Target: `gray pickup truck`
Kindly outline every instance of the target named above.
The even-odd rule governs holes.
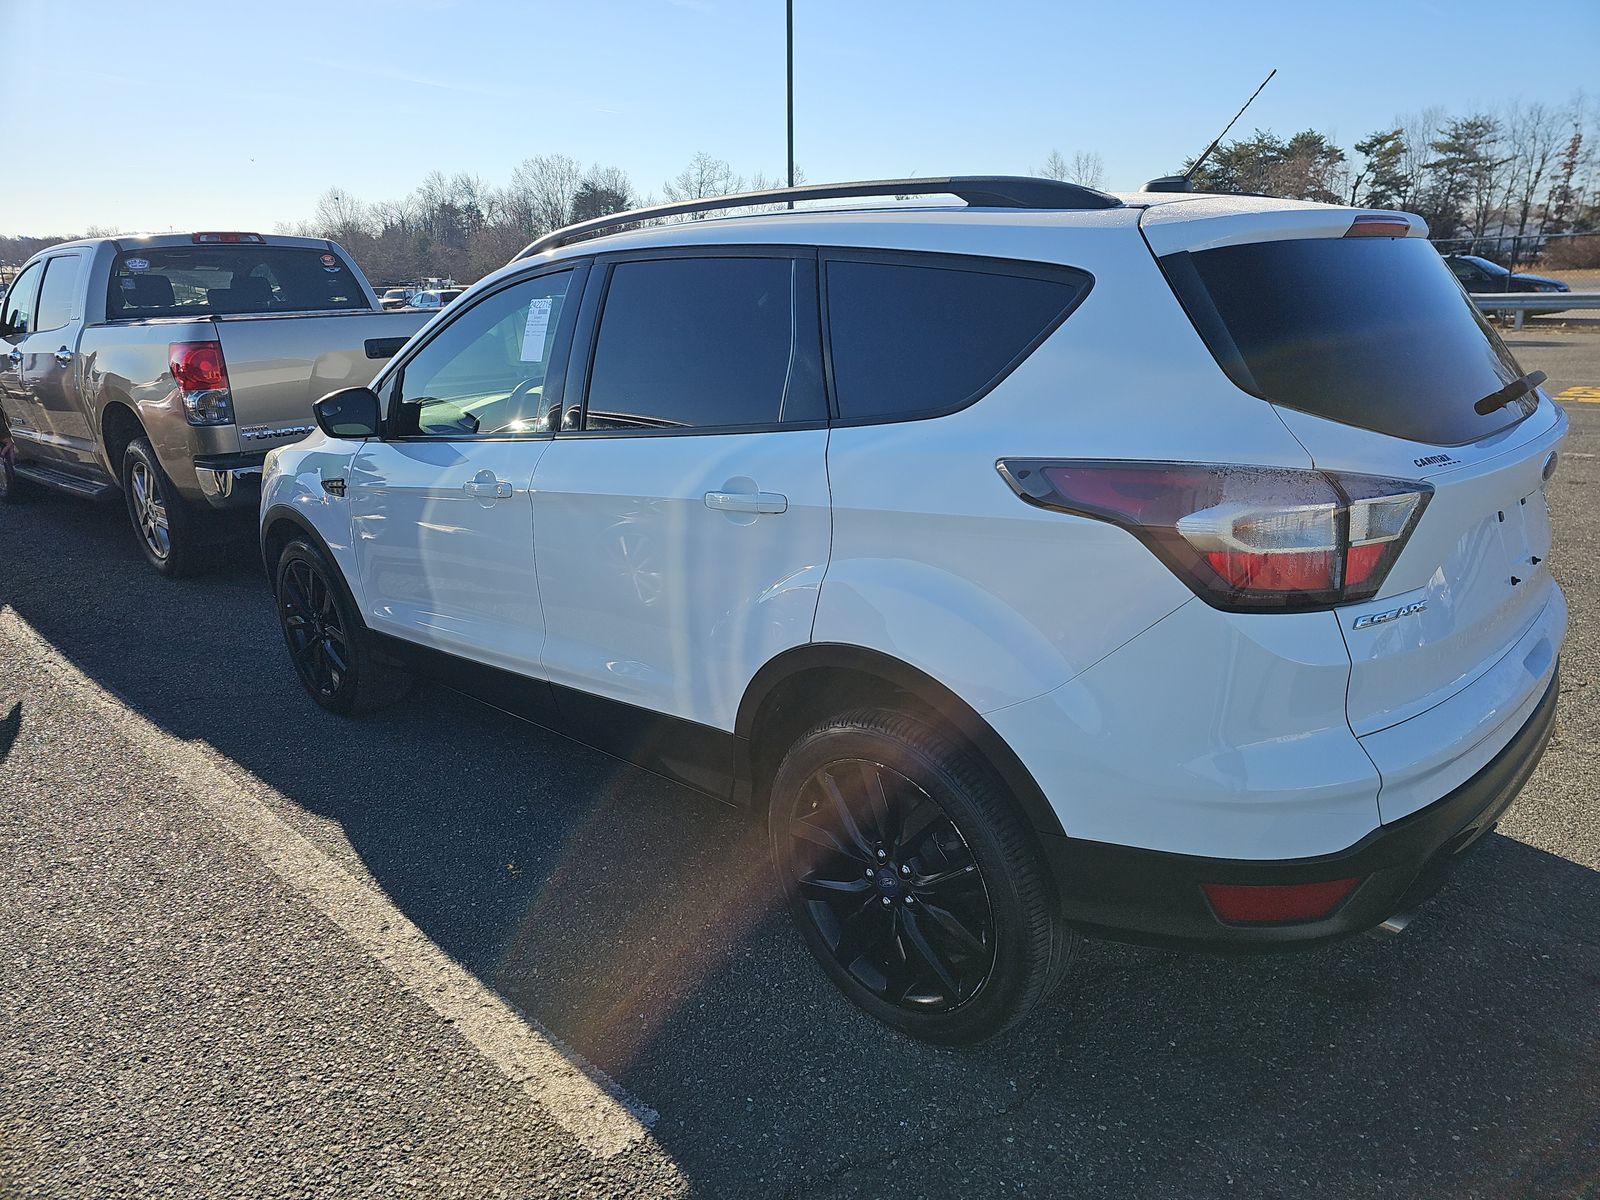
[[[191,573],[209,563],[221,528],[221,509],[256,506],[262,461],[269,449],[299,440],[314,428],[310,405],[328,391],[365,383],[432,315],[424,312],[385,312],[364,276],[339,246],[329,241],[287,236],[221,232],[89,239],[54,245],[26,263],[0,306],[0,411],[16,446],[15,463],[0,465],[0,501],[41,485],[92,498],[121,490],[142,551],[157,571],[174,576]]]

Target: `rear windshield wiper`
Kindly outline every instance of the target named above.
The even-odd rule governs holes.
[[[1481,415],[1489,415],[1528,394],[1546,381],[1547,375],[1542,371],[1534,371],[1477,401],[1474,406],[1474,411]]]

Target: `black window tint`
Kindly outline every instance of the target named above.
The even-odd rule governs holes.
[[[783,258],[707,257],[621,262],[613,269],[605,299],[589,386],[586,429],[606,430],[760,425],[825,418],[817,350],[814,268],[810,262]]]
[[[827,305],[836,398],[841,419],[887,419],[946,411],[971,401],[1007,373],[1080,296],[1084,285],[1076,280],[993,273],[974,269],[881,262],[833,260],[827,263]]]
[[[119,253],[113,264],[108,307],[112,319],[301,312],[370,308],[353,268],[333,251],[311,247],[277,247],[247,244],[136,248]]]
[[[34,317],[42,264],[37,263],[30,266],[19,275],[8,290],[0,325],[5,337],[16,340],[32,332],[35,328]]]
[[[489,295],[465,310],[404,365],[396,410],[390,417],[393,435],[462,438],[544,433],[550,429],[543,393],[546,375],[556,354],[567,338],[570,321],[562,321],[571,270],[532,278]]]
[[[1269,241],[1167,256],[1162,264],[1202,337],[1238,387],[1270,401],[1358,427],[1427,443],[1454,445],[1479,440],[1522,419],[1537,403],[1532,397],[1483,416],[1474,411],[1474,403],[1521,377],[1522,371],[1426,240],[1407,238],[1328,238]]]
[[[76,255],[53,258],[48,261],[38,300],[38,312],[35,330],[40,332],[58,329],[70,323],[73,307],[76,300],[83,258]]]

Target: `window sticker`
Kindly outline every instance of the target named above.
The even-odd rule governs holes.
[[[137,272],[141,272],[147,270],[150,264],[148,260],[141,258],[129,258],[124,261],[124,266],[128,271]]]
[[[330,252],[321,255],[320,260],[325,271],[331,273],[336,273],[341,269],[341,265],[335,255]]]
[[[549,297],[535,298],[530,303],[522,342],[521,361],[539,363],[543,361],[548,327],[551,315],[553,298]]]

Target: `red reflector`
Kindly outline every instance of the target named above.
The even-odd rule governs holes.
[[[1357,885],[1358,879],[1347,879],[1288,885],[1243,885],[1202,882],[1201,887],[1217,916],[1225,922],[1238,924],[1285,923],[1327,917]]]
[[[229,383],[220,344],[216,342],[180,342],[169,344],[169,357],[171,372],[179,388],[184,391],[227,390]]]
[[[192,235],[192,241],[197,244],[264,244],[264,239],[261,234],[245,232],[197,232]]]
[[[1343,236],[1348,237],[1372,236],[1377,237],[1404,237],[1409,234],[1411,227],[1409,221],[1403,216],[1396,214],[1362,214],[1355,217],[1350,227]]]

